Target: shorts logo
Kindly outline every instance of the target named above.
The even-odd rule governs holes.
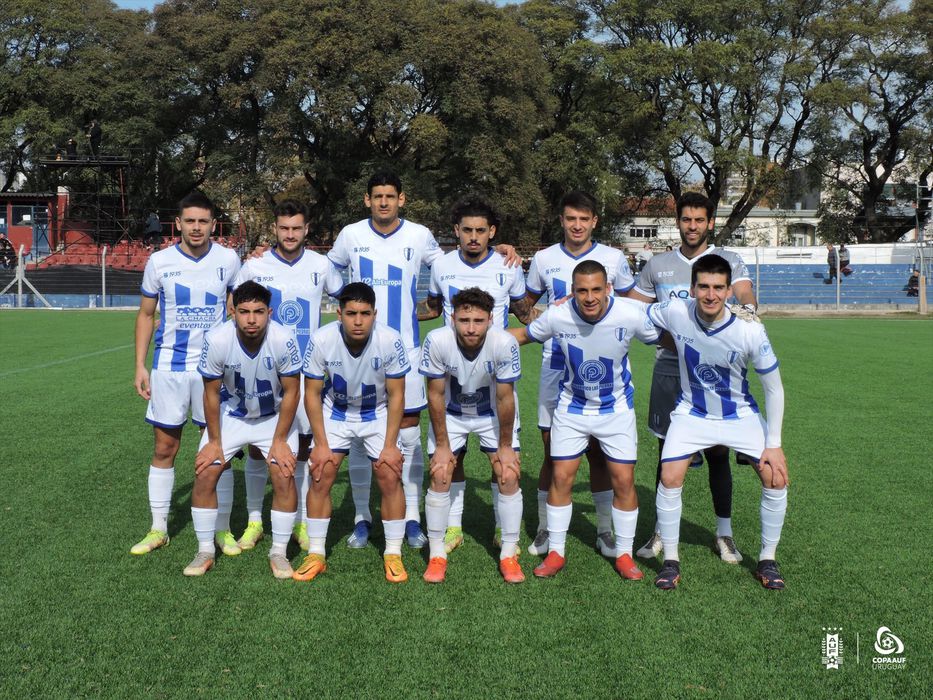
[[[603,363],[597,360],[588,360],[579,365],[577,372],[578,376],[586,383],[598,383],[606,376],[606,369]]]
[[[722,379],[720,374],[716,367],[708,364],[702,364],[696,366],[693,371],[694,375],[701,385],[707,390],[714,391],[720,383]]]
[[[500,287],[505,285],[506,278],[504,273],[497,273],[496,276],[496,280]]]
[[[223,267],[219,267],[216,269],[218,278],[220,281],[224,281],[225,277],[225,273],[226,271]]]
[[[383,362],[381,358],[376,357],[371,359],[371,365],[374,370],[379,370],[381,366],[382,368]]]
[[[494,362],[490,361],[485,361],[484,364],[485,371],[489,374],[493,374],[495,371],[495,366]]]
[[[403,254],[406,260],[407,261],[411,261],[414,255],[414,249],[409,247],[405,247],[407,248],[403,248]]]
[[[277,311],[278,320],[284,324],[289,325],[297,325],[302,319],[304,314],[301,305],[297,302],[293,300],[289,300],[281,303]]]
[[[268,370],[272,370],[274,367],[274,362],[273,358],[269,357],[263,357],[263,363],[264,367]]]
[[[627,328],[623,327],[619,327],[615,329],[615,336],[619,342],[624,342],[627,334]]]
[[[320,282],[320,273],[316,272],[312,272],[314,273],[311,273],[311,279],[312,283],[314,286],[318,286]]]

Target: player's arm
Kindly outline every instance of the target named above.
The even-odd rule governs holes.
[[[433,296],[429,294],[423,301],[418,302],[417,307],[417,321],[427,321],[439,317],[443,310],[443,297],[439,296]]]
[[[532,299],[530,294],[526,292],[525,297],[517,300],[511,300],[509,308],[510,312],[515,315],[518,320],[526,326],[538,317],[541,312],[537,309],[536,304],[537,299]]]
[[[522,265],[522,258],[517,253],[514,247],[508,244],[499,244],[494,246],[494,250],[505,258],[505,262],[508,267],[514,267]]]
[[[195,462],[195,473],[199,474],[205,469],[216,464],[223,464],[224,458],[221,439],[220,392],[223,377],[209,377],[202,377],[204,386],[203,397],[203,405],[208,441],[198,453]]]
[[[305,392],[304,403],[313,438],[313,446],[309,458],[309,467],[311,475],[315,481],[319,481],[325,468],[329,464],[337,464],[338,460],[330,448],[325,429],[322,394],[324,387],[324,378],[311,377],[306,374],[304,379],[305,385]]]
[[[284,476],[290,476],[294,474],[296,458],[287,442],[288,436],[292,426],[300,399],[300,375],[279,375],[282,392],[278,418],[267,460],[270,468],[277,467]]]
[[[774,369],[758,374],[765,394],[765,408],[767,416],[767,430],[765,448],[762,453],[759,464],[763,482],[772,488],[784,488],[789,482],[786,461],[781,444],[781,438],[784,408],[784,392],[779,370],[775,365]]]
[[[514,471],[516,481],[520,480],[520,460],[512,445],[512,440],[516,408],[514,397],[513,385],[508,382],[496,382],[496,407],[499,426],[499,442],[495,460],[498,464],[500,481],[505,471]]]
[[[549,311],[545,311],[528,325],[520,328],[510,328],[506,329],[516,340],[520,346],[534,342],[543,343],[554,335],[550,330],[549,319]]]
[[[138,394],[144,399],[149,400],[151,396],[150,383],[150,376],[146,366],[146,359],[154,328],[157,297],[151,297],[145,294],[141,297],[140,306],[136,318],[134,335],[135,351],[135,370],[134,385]]]
[[[456,458],[451,451],[446,422],[446,408],[445,393],[447,378],[446,377],[429,377],[427,381],[428,409],[435,440],[435,453],[431,456],[430,467],[430,473],[433,478],[437,474],[442,484],[448,482],[456,465]]]
[[[646,303],[652,303],[656,301],[655,297],[649,296],[639,291],[636,287],[633,287],[623,294],[625,297]]]
[[[393,377],[386,376],[385,385],[387,396],[387,412],[385,442],[376,462],[375,468],[389,468],[401,478],[403,458],[398,446],[398,437],[404,410],[405,376]]]

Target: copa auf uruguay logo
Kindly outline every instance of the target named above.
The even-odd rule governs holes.
[[[904,649],[904,645],[901,639],[892,632],[888,626],[882,626],[877,629],[874,648],[878,655],[872,658],[872,663],[875,668],[903,668],[906,663],[906,657],[903,656]]]
[[[823,629],[824,634],[821,646],[822,657],[820,662],[828,669],[834,669],[838,670],[843,661],[843,643],[841,637],[842,628],[824,628]]]

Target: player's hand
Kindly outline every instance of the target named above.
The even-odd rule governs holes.
[[[390,470],[396,474],[401,479],[403,461],[403,457],[401,452],[397,446],[393,445],[386,445],[382,450],[378,458],[374,464],[374,468],[377,470],[385,468]]]
[[[508,244],[500,244],[493,247],[497,252],[505,257],[505,262],[508,267],[514,267],[522,265],[522,258],[517,253],[514,247]]]
[[[255,247],[246,257],[248,259],[255,259],[260,257],[269,250],[270,246],[260,244]]]
[[[208,468],[217,465],[223,465],[224,461],[224,457],[221,444],[213,442],[208,442],[197,454],[195,462],[195,474],[198,475]]]
[[[494,455],[493,460],[493,467],[500,482],[500,484],[507,481],[507,477],[514,477],[516,484],[520,479],[520,455],[510,446],[500,446]]]
[[[746,322],[762,323],[757,313],[757,309],[751,304],[744,305],[738,304],[731,304],[729,307],[730,312],[735,316]]]
[[[309,458],[309,471],[314,482],[320,482],[325,469],[332,465],[335,469],[338,462],[336,456],[328,446],[315,444],[312,449]]]
[[[136,370],[134,381],[134,385],[139,396],[148,401],[151,397],[150,378],[149,372],[144,367]]]
[[[762,453],[759,463],[759,469],[762,474],[762,481],[771,488],[780,489],[786,487],[789,483],[786,461],[782,448],[766,448]]]
[[[567,295],[554,301],[552,305],[556,307],[562,305],[566,303],[573,298],[573,294]]]
[[[430,465],[430,476],[432,480],[436,480],[441,484],[446,484],[448,483],[456,465],[456,458],[449,447],[438,447],[435,451],[431,458]]]
[[[276,467],[283,476],[289,477],[294,475],[296,463],[296,457],[289,446],[286,441],[273,440],[267,459],[270,470]]]

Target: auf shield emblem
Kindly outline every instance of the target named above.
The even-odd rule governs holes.
[[[407,261],[411,261],[414,254],[414,249],[409,247],[405,247],[403,251],[404,256]]]
[[[219,280],[224,281],[225,277],[225,269],[222,267],[218,267],[217,270],[217,275],[219,279]]]
[[[617,339],[621,342],[625,339],[627,332],[627,328],[623,327],[619,327],[615,329],[615,335]]]
[[[263,359],[263,363],[266,369],[271,371],[274,367],[274,363],[273,358],[269,357],[264,357]]]
[[[313,283],[314,287],[319,285],[320,275],[317,271],[311,274],[312,285]]]
[[[503,273],[497,273],[496,275],[496,279],[498,283],[500,286],[504,286],[505,282],[505,274]]]
[[[372,366],[374,370],[379,370],[382,365],[382,359],[377,357],[373,357],[375,358],[371,358],[371,366]]]

